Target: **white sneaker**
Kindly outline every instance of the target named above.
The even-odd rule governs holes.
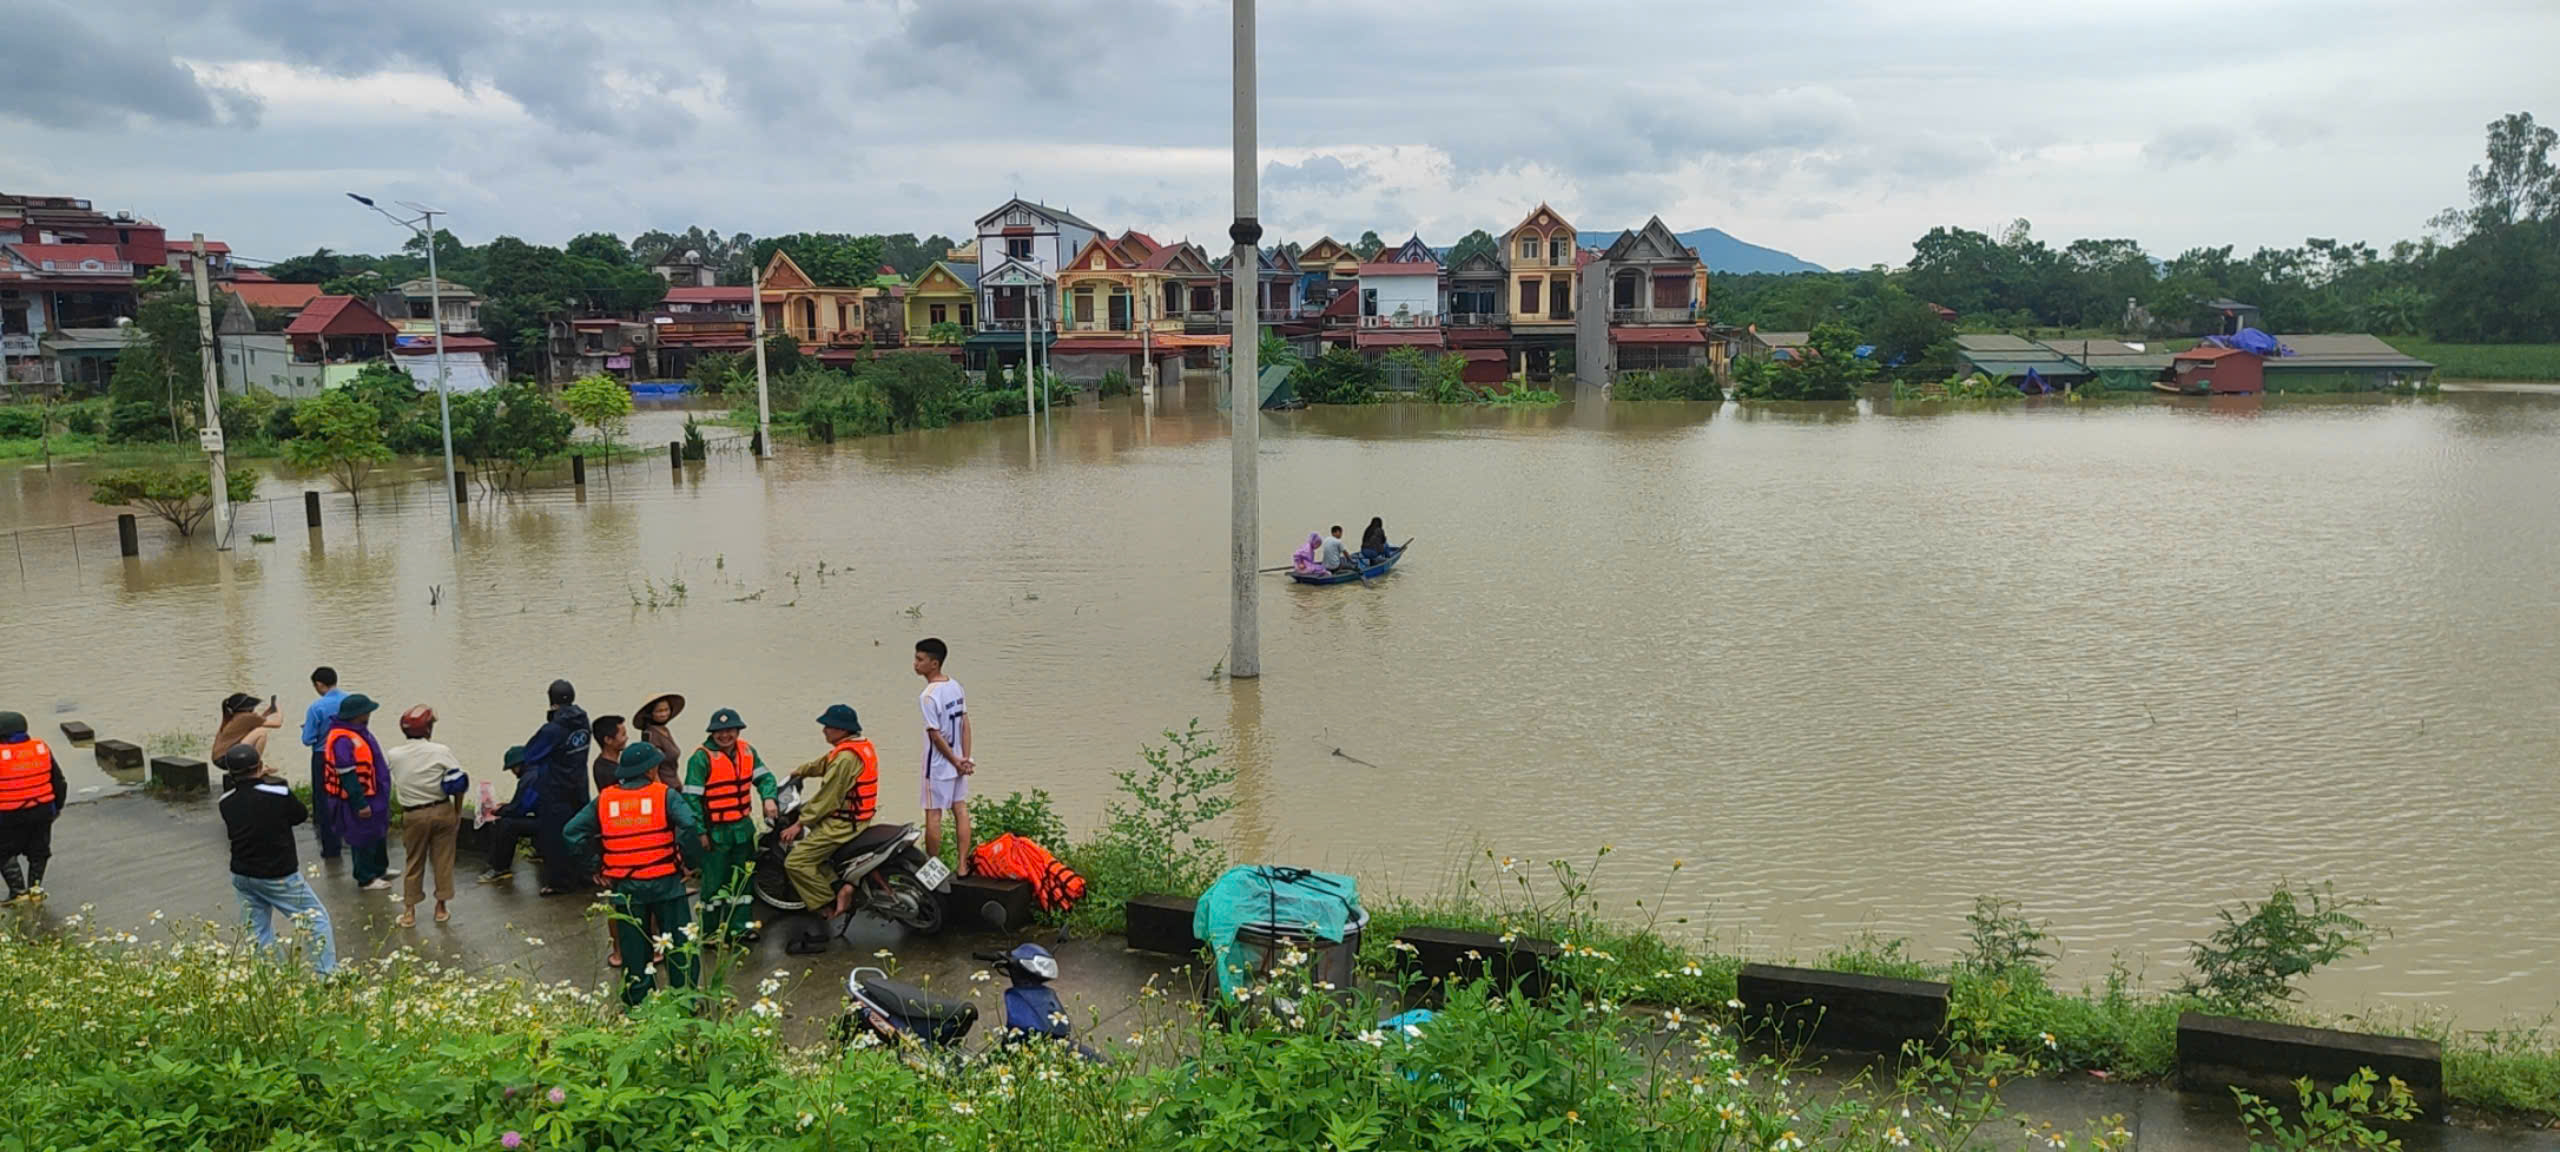
[[[387,891],[392,889],[393,885],[385,878],[378,878],[359,887],[361,891]]]

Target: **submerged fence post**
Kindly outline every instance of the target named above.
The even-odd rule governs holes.
[[[586,483],[586,468],[583,455],[574,453],[571,457],[572,480],[575,486],[583,487]]]
[[[683,468],[682,443],[678,441],[670,441],[668,445],[668,452],[672,472],[677,475],[681,475]]]
[[[117,524],[120,552],[123,557],[129,558],[138,556],[138,524],[134,513],[118,514]]]
[[[308,528],[318,528],[322,525],[320,498],[316,491],[306,490],[303,494],[304,508]]]
[[[457,469],[452,476],[454,500],[458,506],[467,505],[469,501],[469,477],[467,472]]]
[[[751,433],[751,448],[753,455],[760,459],[765,456],[763,434],[761,429]]]

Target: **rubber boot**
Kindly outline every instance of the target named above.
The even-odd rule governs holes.
[[[28,882],[22,870],[19,858],[12,857],[0,862],[0,881],[4,881],[8,890],[8,902],[16,902],[28,887]]]
[[[39,900],[44,899],[43,886],[46,869],[49,862],[49,857],[44,858],[30,858],[27,862],[28,885],[27,890],[30,897]]]

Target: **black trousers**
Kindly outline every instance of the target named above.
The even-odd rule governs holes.
[[[491,823],[487,868],[491,872],[511,872],[520,842],[536,836],[537,822],[530,816],[502,814]]]
[[[12,896],[24,886],[41,886],[50,856],[51,831],[57,814],[53,804],[41,804],[33,807],[0,813],[0,874],[5,874]],[[20,858],[24,859],[24,872],[20,872]]]

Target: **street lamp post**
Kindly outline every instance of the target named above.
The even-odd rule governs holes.
[[[1258,316],[1255,306],[1259,259],[1257,113],[1254,0],[1233,0],[1233,147],[1234,221],[1230,228],[1232,288],[1236,318],[1232,328],[1230,364],[1231,466],[1231,648],[1226,671],[1233,678],[1254,678],[1259,676],[1258,611],[1258,431],[1259,427]]]
[[[759,459],[772,460],[774,456],[770,419],[766,342],[763,320],[761,292],[761,265],[751,265],[751,318],[757,379],[758,425],[756,448]]]
[[[449,397],[449,369],[446,359],[441,306],[441,283],[436,259],[437,241],[434,217],[442,213],[411,202],[399,202],[402,207],[419,213],[418,220],[404,220],[383,209],[368,197],[348,192],[349,198],[416,232],[424,238],[427,251],[430,292],[430,310],[437,369],[437,385],[442,433],[446,495],[449,512],[450,547],[458,554],[460,545],[459,520],[460,495],[453,447]]]

